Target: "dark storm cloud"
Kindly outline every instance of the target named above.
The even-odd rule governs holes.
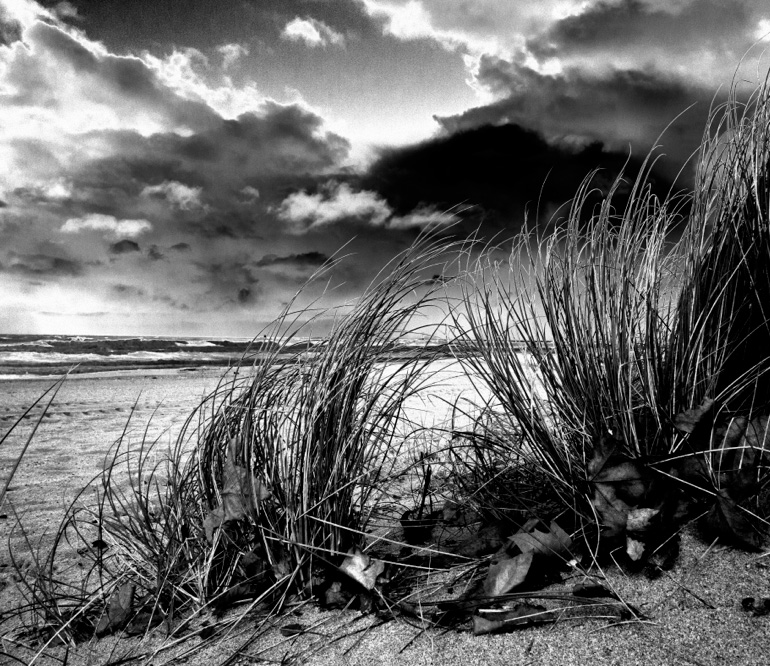
[[[529,207],[533,213],[539,204],[546,213],[549,204],[561,205],[574,195],[583,178],[593,169],[601,167],[603,171],[595,178],[594,185],[606,189],[625,164],[628,155],[604,150],[599,142],[582,148],[571,148],[552,145],[536,132],[511,124],[497,126],[489,125],[463,130],[413,146],[385,151],[361,182],[362,187],[380,192],[397,213],[403,214],[427,203],[438,209],[448,209],[455,206],[472,207],[462,216],[474,224],[482,224],[488,231],[497,228],[518,229],[524,219],[525,208]],[[639,169],[639,160],[631,160],[626,171],[631,178]],[[665,181],[659,178],[659,187],[664,187]]]
[[[191,246],[188,243],[182,242],[173,245],[168,249],[175,252],[188,252],[191,250]]]
[[[108,250],[112,254],[123,254],[135,252],[140,252],[140,247],[136,242],[126,239],[124,239],[110,245]]]
[[[279,256],[273,254],[269,254],[262,257],[256,264],[257,267],[286,266],[301,268],[311,268],[320,267],[330,259],[325,253],[314,251],[309,252]]]
[[[40,253],[34,254],[21,254],[11,253],[9,262],[1,267],[3,271],[25,277],[37,278],[77,277],[82,275],[84,271],[83,264],[72,259]]]
[[[717,51],[724,58],[736,61],[744,54],[739,50],[752,44],[751,32],[756,26],[756,12],[746,0],[703,0],[688,3],[681,7],[672,4],[653,7],[640,0],[623,0],[619,2],[600,2],[557,22],[543,34],[528,40],[528,48],[538,56],[567,56],[583,53],[596,54],[610,49],[616,54],[642,48],[640,60],[654,56],[659,49],[670,50],[673,55],[687,44],[697,44],[700,51]]]
[[[673,123],[662,138],[663,151],[672,158],[673,165],[670,171],[675,172],[691,155],[700,143],[714,92],[674,77],[653,71],[617,70],[604,74],[591,74],[575,69],[556,75],[542,75],[524,66],[491,57],[483,57],[479,71],[479,80],[504,98],[488,105],[474,108],[456,116],[437,118],[446,131],[455,132],[488,124],[516,123],[539,132],[552,140],[603,141],[617,151],[630,145],[637,156],[644,156],[652,147],[656,139],[677,116],[695,104],[680,120]]]

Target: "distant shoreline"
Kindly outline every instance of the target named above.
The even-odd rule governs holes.
[[[118,356],[106,357],[103,362],[91,360],[79,363],[41,362],[33,364],[8,362],[0,363],[0,379],[33,379],[62,376],[66,374],[73,376],[100,374],[107,372],[134,372],[146,374],[159,371],[193,372],[203,369],[219,369],[238,368],[247,370],[254,364],[264,359],[264,355],[256,354],[246,357],[239,355],[215,359],[199,359],[192,362],[188,359],[166,359],[155,361],[133,361],[122,359]],[[425,353],[426,348],[412,348],[405,347],[383,351],[381,358],[382,362],[401,361],[418,357]],[[457,356],[457,351],[452,352],[448,346],[428,348],[436,360],[451,358]],[[283,363],[297,357],[296,351],[275,356],[276,363]]]

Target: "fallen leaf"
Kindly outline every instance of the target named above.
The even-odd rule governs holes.
[[[610,445],[603,438],[596,447],[587,469],[590,481],[594,487],[594,495],[592,502],[600,520],[603,536],[608,537],[620,536],[625,530],[629,511],[643,500],[650,490],[651,482],[649,473],[641,463],[617,452],[618,444]]]
[[[644,508],[639,508],[629,511],[627,518],[626,530],[633,532],[645,532],[650,528],[652,520],[660,513],[660,509]]]
[[[617,497],[614,487],[608,484],[596,484],[592,503],[599,517],[602,528],[602,534],[606,537],[613,537],[621,534],[626,530],[627,518],[631,508],[623,500]]]
[[[744,509],[732,497],[728,489],[722,489],[717,492],[715,501],[705,518],[707,530],[717,535],[725,538],[749,550],[760,550],[767,536],[765,529]]]
[[[242,444],[241,439],[234,437],[229,439],[227,456],[223,466],[223,471],[221,496],[222,500],[221,504],[210,511],[204,519],[203,525],[206,538],[209,543],[213,542],[214,531],[230,521],[243,519],[249,514],[252,503],[252,493],[257,504],[267,499],[272,495],[268,485],[258,479],[245,468],[236,464],[238,449]]]
[[[213,542],[214,532],[217,528],[221,527],[224,521],[224,510],[222,506],[219,506],[208,513],[204,519],[203,526],[207,541],[211,544]]]
[[[646,493],[649,483],[642,465],[635,461],[623,460],[611,466],[607,466],[597,472],[591,480],[595,485],[610,485],[614,487],[617,495],[627,502],[634,503],[642,499]]]
[[[484,610],[473,616],[473,635],[480,635],[510,631],[526,627],[553,622],[554,618],[552,613],[542,606],[528,603],[521,603],[511,609],[490,613],[490,617],[481,614]]]
[[[106,611],[101,617],[96,629],[96,635],[99,637],[121,630],[128,622],[132,616],[132,610],[135,591],[135,585],[132,583],[125,583],[112,593],[109,600]]]
[[[350,592],[343,587],[341,581],[334,581],[324,592],[320,601],[323,607],[328,609],[345,608],[350,602],[353,596]]]
[[[522,553],[531,551],[539,555],[564,559],[569,559],[572,542],[571,538],[559,525],[552,521],[546,530],[537,528],[544,524],[536,519],[528,522],[519,532],[510,537],[509,542],[515,544]]]
[[[731,418],[727,425],[722,425],[714,430],[711,445],[713,450],[711,458],[712,466],[719,476],[721,482],[720,487],[730,486],[732,497],[739,501],[756,490],[752,487],[758,479],[758,469],[760,465],[767,466],[770,462],[768,451],[770,435],[768,416],[754,418],[750,421],[745,417]],[[746,491],[744,495],[740,496],[738,485],[745,485]]]
[[[375,560],[363,553],[359,548],[349,550],[347,557],[338,568],[344,573],[368,590],[372,590],[376,583],[377,578],[385,571],[385,563],[380,560]]]
[[[685,411],[675,416],[673,422],[676,429],[683,433],[688,434],[692,433],[699,424],[703,422],[705,418],[713,409],[715,401],[709,397],[705,397],[699,406],[693,408]]]
[[[242,439],[233,437],[229,440],[227,457],[223,469],[222,505],[224,509],[224,522],[241,519],[248,514],[251,504],[251,493],[253,490],[257,503],[268,499],[271,495],[269,488],[263,482],[252,475],[250,480],[248,469],[236,464],[238,449],[242,444]]]
[[[507,593],[524,582],[530,570],[535,554],[533,549],[513,557],[505,556],[493,560],[484,583],[484,595],[492,597],[502,595]]]
[[[626,551],[629,557],[632,561],[637,562],[643,557],[646,549],[644,542],[631,538],[627,538]]]
[[[164,619],[164,614],[159,608],[155,607],[143,610],[136,614],[126,626],[123,632],[129,636],[133,636],[145,634],[151,628],[160,624]]]

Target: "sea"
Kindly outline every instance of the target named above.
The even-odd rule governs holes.
[[[310,354],[326,341],[322,339],[294,337],[280,345],[275,340],[235,338],[116,336],[1,334],[0,339],[0,379],[29,378],[112,371],[177,369],[215,367],[225,368],[240,365],[250,365],[262,354],[279,352],[278,358],[288,358],[297,354]],[[402,339],[382,350],[391,358],[412,354],[416,347],[425,347],[425,341]],[[446,341],[434,341],[430,346],[434,351],[450,353]]]
[[[274,348],[276,343],[249,339],[189,338],[122,336],[50,335],[6,335],[0,335],[0,379],[20,378],[44,375],[76,374],[126,370],[145,370],[213,366],[225,367],[236,365],[249,358]],[[313,343],[309,341],[297,341],[294,345],[281,350],[289,353]]]

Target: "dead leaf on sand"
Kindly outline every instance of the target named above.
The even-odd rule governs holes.
[[[517,546],[522,553],[532,551],[540,556],[549,557],[554,557],[566,560],[570,558],[570,550],[572,546],[572,539],[559,525],[552,521],[546,529],[542,529],[545,525],[540,521],[534,518],[524,525],[520,531],[510,537],[509,542]]]
[[[114,591],[110,598],[105,612],[101,617],[96,629],[96,636],[101,637],[120,630],[128,623],[132,616],[135,591],[135,585],[132,583],[125,583]]]
[[[767,537],[766,529],[759,518],[755,518],[734,499],[729,489],[721,489],[717,493],[713,506],[705,517],[706,529],[710,532],[722,536],[739,545],[750,550],[760,550]]]
[[[493,597],[505,594],[524,583],[530,571],[535,553],[532,549],[513,557],[507,556],[500,557],[492,561],[483,587],[485,596]]]
[[[376,560],[371,558],[360,550],[356,548],[349,551],[347,556],[339,568],[344,573],[357,582],[363,587],[368,590],[372,590],[375,586],[378,576],[384,573],[385,567],[385,563],[380,560]]]

